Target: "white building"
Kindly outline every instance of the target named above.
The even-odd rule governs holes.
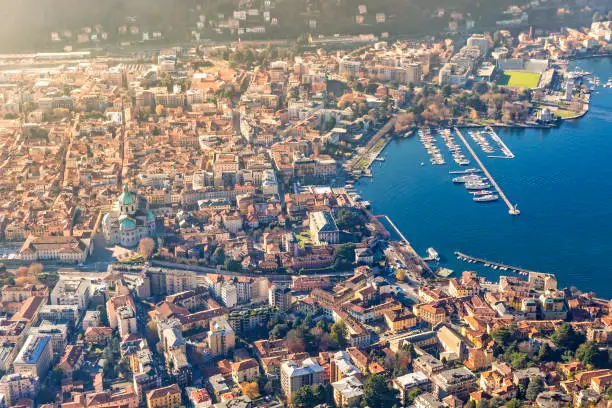
[[[149,209],[148,201],[143,197],[135,193],[128,190],[127,185],[125,185],[122,193],[114,203],[110,212],[104,215],[102,222],[103,231],[107,241],[112,244],[119,244],[123,246],[129,247],[137,245],[140,239],[154,235],[155,231],[155,216]]]
[[[137,333],[137,322],[135,310],[130,306],[125,305],[118,308],[116,312],[117,318],[117,322],[118,330],[122,338],[123,337],[132,333]]]
[[[19,251],[19,255],[21,259],[27,261],[50,260],[56,260],[67,263],[77,263],[84,262],[93,251],[93,247],[89,239],[80,239],[70,236],[38,236],[30,235]]]
[[[232,284],[226,283],[221,287],[220,296],[222,301],[227,308],[231,308],[235,306],[238,302],[238,294],[236,286]]]
[[[474,34],[467,39],[467,45],[471,47],[478,47],[480,51],[480,56],[483,57],[487,55],[489,50],[490,46],[489,38],[482,34]]]
[[[86,309],[89,303],[91,292],[91,283],[89,280],[78,278],[79,279],[63,278],[62,276],[56,285],[50,295],[51,305],[76,305],[81,311]]]
[[[298,389],[306,385],[311,386],[322,384],[323,380],[324,370],[317,362],[310,358],[308,358],[299,365],[294,361],[286,361],[281,364],[281,388],[289,403],[293,396]]]

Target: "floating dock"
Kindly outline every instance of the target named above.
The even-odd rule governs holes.
[[[487,131],[490,135],[493,140],[497,143],[501,150],[504,155],[505,156],[490,156],[488,157],[499,158],[504,158],[511,159],[515,158],[515,156],[512,152],[497,134],[492,127],[488,126],[486,128]]]
[[[485,166],[475,152],[471,147],[459,129],[455,127],[455,130],[458,136],[462,141],[468,150],[483,172],[489,180],[491,184],[497,191],[499,195],[503,200],[506,204],[509,210],[509,215],[519,215],[520,213],[516,205],[513,205],[509,200],[498,184],[496,182]]]
[[[490,267],[495,269],[499,269],[502,271],[509,271],[517,273],[524,276],[528,276],[530,272],[533,273],[542,274],[542,272],[535,271],[515,266],[508,265],[503,263],[492,261],[482,258],[475,257],[456,251],[454,253],[458,260],[474,263],[479,263],[484,264],[484,266]]]

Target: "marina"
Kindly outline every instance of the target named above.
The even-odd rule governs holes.
[[[489,180],[492,186],[497,190],[498,194],[506,204],[509,210],[509,215],[519,215],[520,211],[518,210],[517,206],[512,204],[502,190],[500,186],[496,183],[494,179],[480,159],[471,147],[459,129],[455,128],[458,136],[464,144],[474,159],[478,164],[483,172]]]
[[[490,126],[486,128],[487,132],[489,133],[491,137],[497,144],[501,150],[504,156],[490,156],[488,157],[497,158],[502,158],[513,159],[516,157],[515,156],[512,152],[497,134]]]
[[[446,163],[439,148],[436,144],[435,137],[431,134],[431,130],[428,128],[423,129],[419,129],[418,133],[419,135],[419,139],[430,157],[430,163],[434,165],[442,165]]]
[[[469,165],[470,161],[464,155],[459,144],[455,142],[455,139],[450,129],[444,129],[439,131],[439,133],[445,143],[446,146],[451,153],[453,159],[458,165],[463,166]]]
[[[516,157],[512,152],[497,134],[493,128],[488,126],[483,130],[469,130],[468,134],[475,143],[479,145],[483,153],[487,154],[487,157],[492,158],[512,159]],[[490,138],[497,146],[501,154],[494,154],[496,150],[489,140]]]
[[[496,270],[498,269],[502,271],[509,271],[523,276],[527,276],[531,273],[543,273],[519,267],[508,265],[500,262],[496,262],[481,258],[471,256],[458,251],[454,252],[454,254],[458,260],[469,263],[479,263]]]

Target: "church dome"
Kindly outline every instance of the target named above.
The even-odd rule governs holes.
[[[128,230],[133,229],[136,227],[136,223],[132,220],[128,218],[127,218],[120,222],[120,229],[123,230]]]
[[[128,189],[127,185],[124,185],[122,194],[119,196],[118,200],[120,204],[126,206],[134,204],[136,200],[134,193],[130,192]]]

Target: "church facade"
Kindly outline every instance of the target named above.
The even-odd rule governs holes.
[[[104,235],[108,243],[129,247],[136,246],[142,238],[153,236],[155,233],[155,216],[149,209],[148,201],[143,197],[134,192],[129,191],[127,185],[123,187],[123,192],[113,204],[110,212],[104,215],[102,222],[102,227]]]

